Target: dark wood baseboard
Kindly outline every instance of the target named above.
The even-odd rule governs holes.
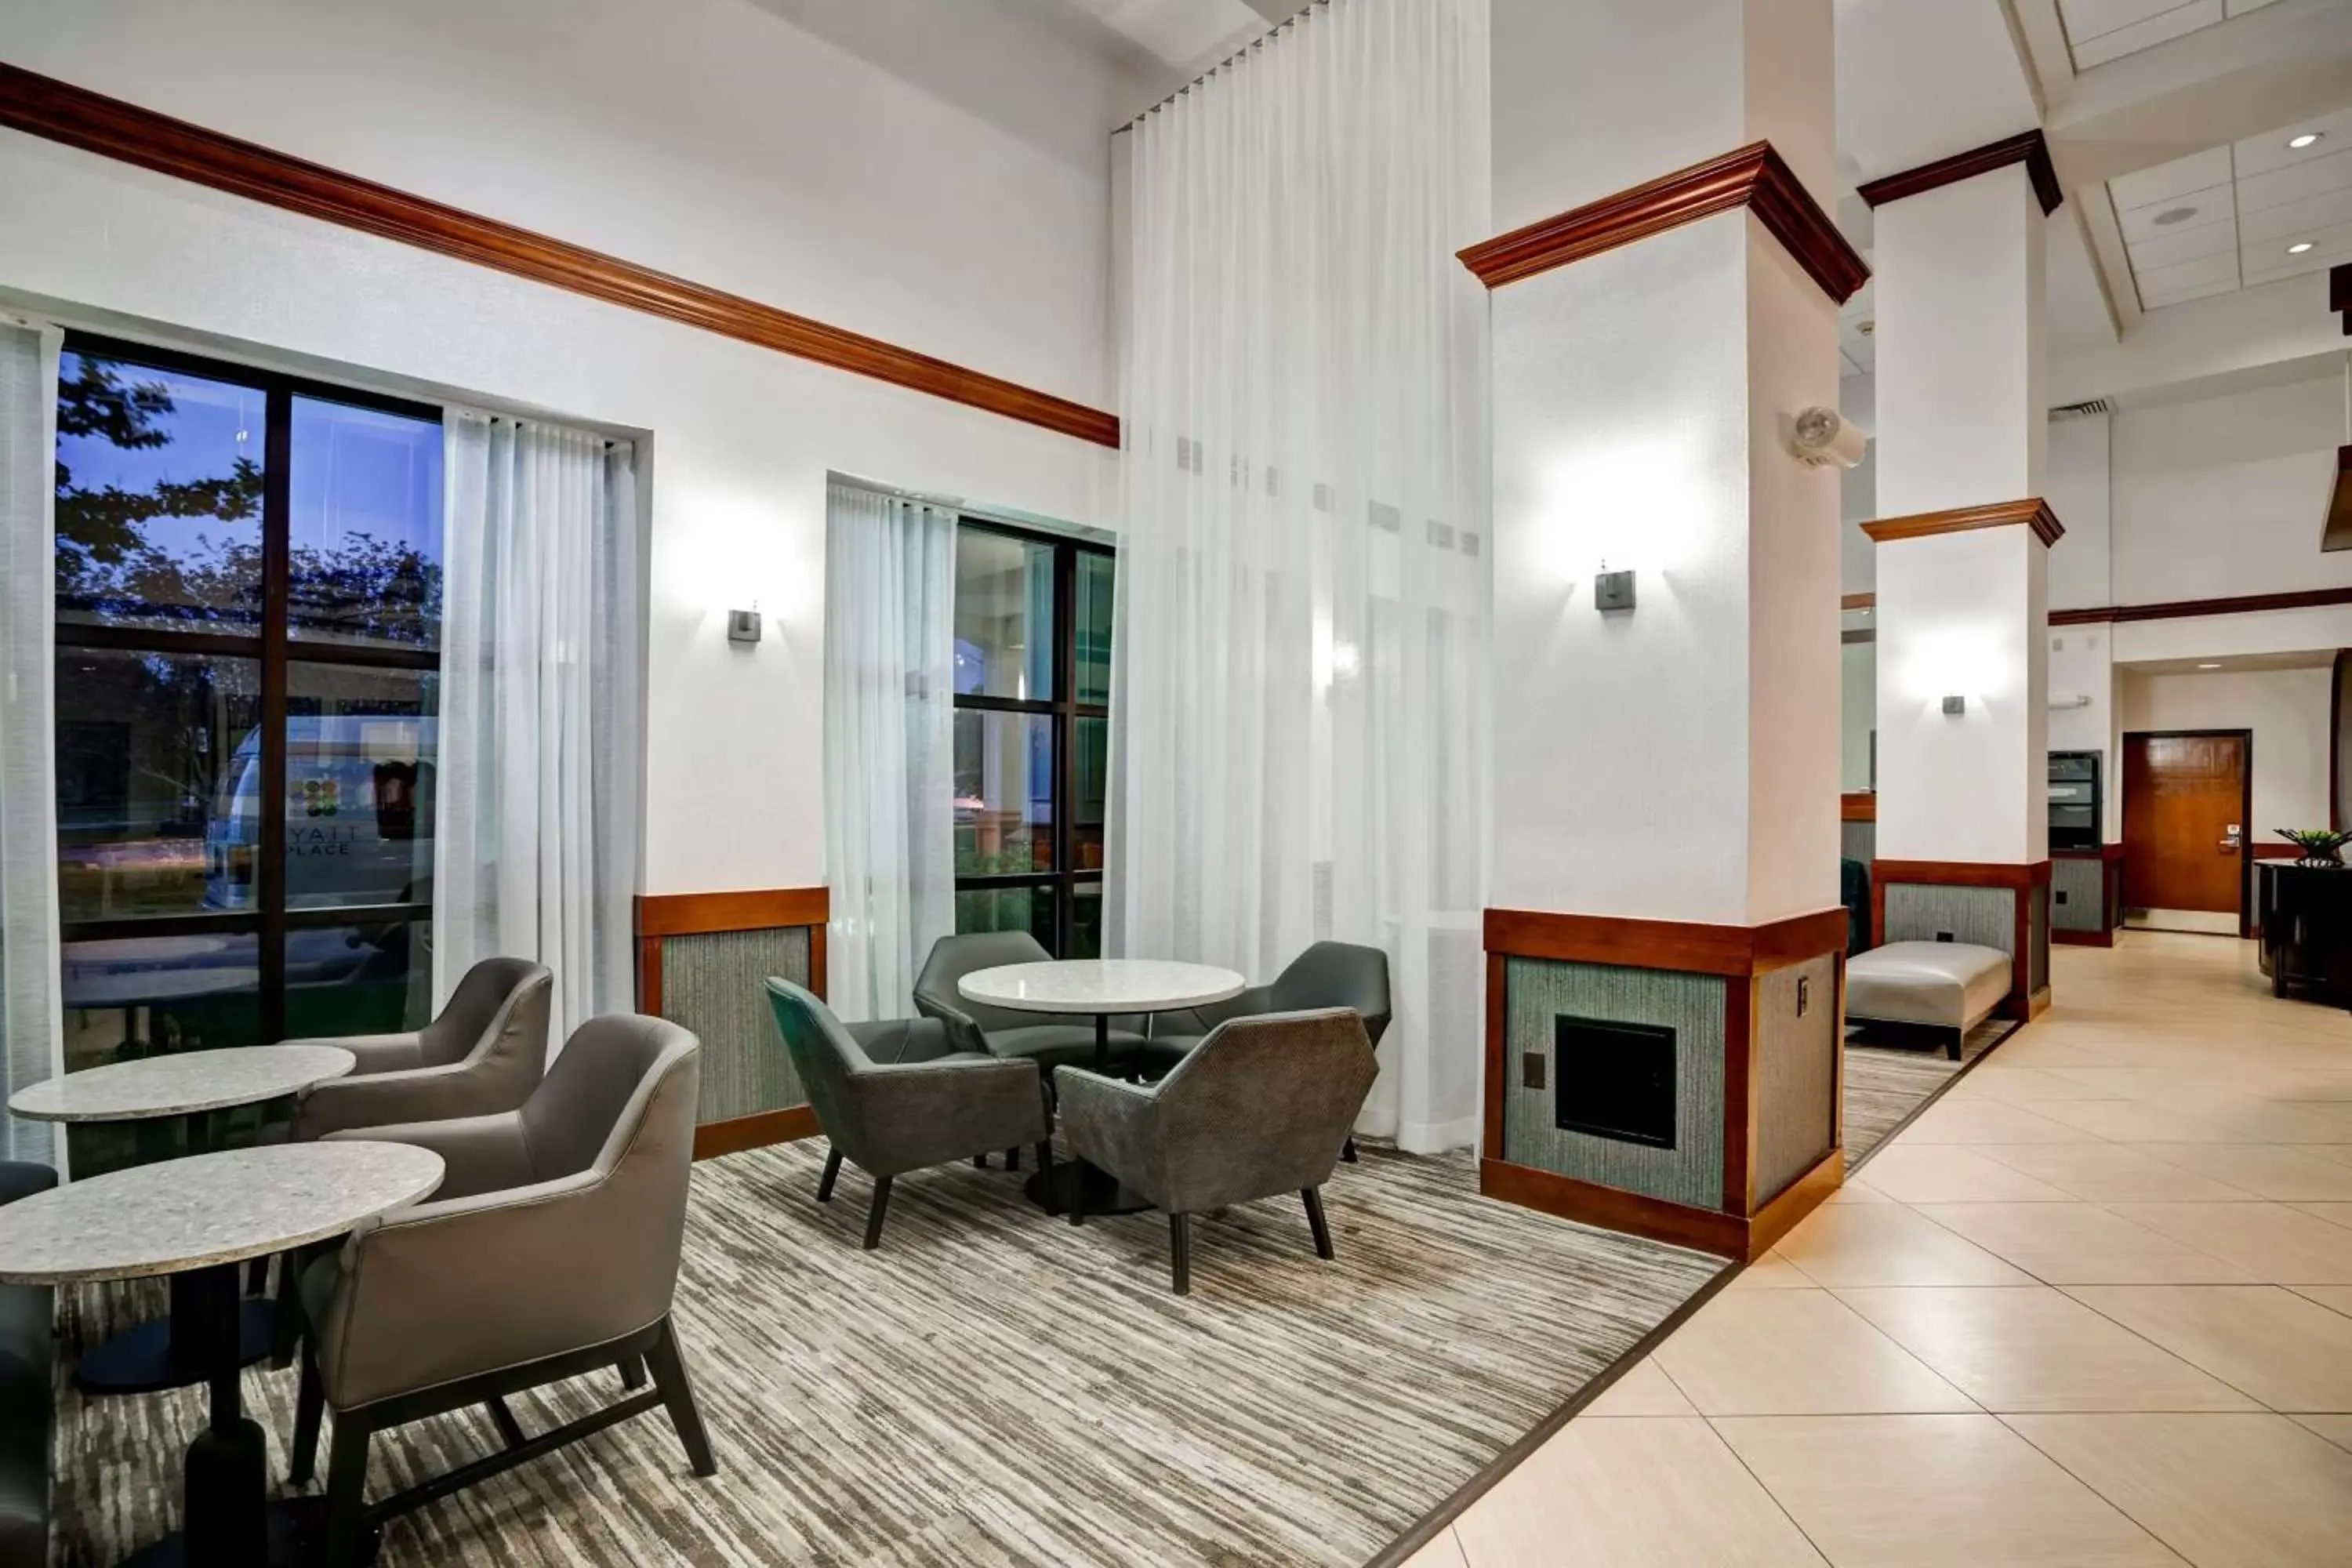
[[[2114,930],[2087,931],[2053,926],[2050,933],[2052,942],[2055,944],[2111,948],[2115,945]]]
[[[1480,1159],[1480,1194],[1580,1223],[1701,1250],[1745,1262],[1760,1256],[1843,1184],[1844,1158],[1843,1149],[1834,1149],[1751,1217],[1710,1210],[1633,1194],[1499,1160]]]
[[[694,1137],[693,1158],[698,1161],[742,1152],[749,1149],[800,1140],[817,1135],[820,1131],[814,1110],[808,1106],[795,1106],[697,1126]]]
[[[2048,985],[2032,992],[2028,1000],[2023,1022],[2030,1022],[2041,1016],[2049,1010],[2053,1004],[2053,993]]]

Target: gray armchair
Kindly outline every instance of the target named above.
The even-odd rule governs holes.
[[[1171,1216],[1173,1289],[1189,1293],[1191,1216],[1198,1213],[1294,1191],[1304,1200],[1318,1257],[1334,1256],[1318,1191],[1336,1167],[1339,1148],[1371,1089],[1378,1069],[1363,1020],[1349,1008],[1235,1018],[1220,1025],[1160,1082],[1137,1086],[1067,1067],[1056,1070],[1062,1133],[1067,1151],[1144,1195]],[[1070,1211],[1073,1225],[1084,1220],[1082,1205]]]
[[[1034,1142],[1041,1167],[1051,1171],[1050,1145],[1042,1080],[1035,1061],[951,1049],[949,1030],[937,1019],[845,1026],[815,994],[784,979],[769,978],[766,990],[788,1053],[831,1146],[816,1197],[829,1201],[845,1158],[867,1173],[875,1182],[863,1245],[870,1250],[878,1245],[894,1177],[910,1171]]]
[[[1240,1017],[1334,1007],[1352,1008],[1362,1018],[1371,1045],[1377,1048],[1391,1018],[1389,966],[1386,952],[1375,947],[1320,941],[1309,946],[1270,984],[1253,987],[1222,1003],[1155,1015],[1139,1064],[1145,1077],[1158,1077],[1175,1068],[1219,1024]],[[1353,1163],[1357,1157],[1351,1135],[1343,1141],[1342,1158]]]
[[[362,1560],[364,1541],[383,1521],[656,1406],[666,1406],[697,1476],[717,1469],[690,1389],[670,1317],[683,1237],[698,1083],[698,1041],[664,1019],[614,1014],[583,1024],[527,1102],[507,1113],[330,1134],[411,1143],[442,1154],[446,1175],[431,1201],[363,1223],[339,1250],[305,1270],[299,1296],[310,1323],[292,1452],[292,1480],[310,1479],[325,1408],[336,1413],[327,1500],[328,1568],[347,1568]],[[373,1433],[472,1405],[488,1405],[506,1449],[369,1507],[362,1497],[368,1450]],[[505,1404],[506,1395],[600,1368],[620,1366],[633,1392],[593,1415],[528,1438]],[[655,1387],[636,1389],[649,1363]]]
[[[950,935],[936,942],[914,985],[914,999],[920,1014],[944,1023],[955,1050],[1034,1061],[1045,1073],[1063,1065],[1091,1066],[1095,1059],[1096,1032],[1092,1019],[1066,1022],[1044,1021],[1045,1016],[971,1003],[961,996],[957,984],[964,976],[983,969],[1020,963],[1049,962],[1052,956],[1025,931]],[[1114,1067],[1133,1063],[1144,1044],[1138,1019],[1115,1019],[1108,1036],[1108,1058]]]
[[[334,1131],[482,1115],[514,1110],[525,1102],[544,1074],[553,975],[546,966],[520,958],[495,957],[474,964],[461,979],[440,1014],[420,1032],[316,1041],[351,1050],[360,1058],[352,1075],[311,1085],[297,1099],[292,1136],[297,1141],[314,1140]]]

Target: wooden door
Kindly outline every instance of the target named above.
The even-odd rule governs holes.
[[[2129,734],[2125,737],[2124,812],[2126,903],[2130,908],[2241,913],[2245,879],[2244,861],[2250,740],[2244,731]]]

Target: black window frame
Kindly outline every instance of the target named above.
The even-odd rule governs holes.
[[[958,514],[959,541],[966,529],[1053,550],[1052,605],[1055,620],[1052,700],[1018,699],[956,692],[954,710],[1042,717],[1050,720],[1051,871],[955,875],[954,893],[1048,888],[1054,890],[1053,956],[1066,957],[1073,939],[1078,885],[1105,881],[1106,868],[1079,868],[1076,864],[1077,785],[1076,732],[1080,719],[1104,720],[1107,765],[1110,704],[1078,701],[1076,691],[1077,648],[1076,580],[1079,556],[1095,555],[1116,562],[1118,552],[1108,544],[1007,522],[989,516]]]
[[[285,1038],[287,996],[285,936],[290,931],[430,920],[434,906],[428,901],[286,908],[287,732],[289,662],[416,671],[439,677],[443,667],[442,639],[430,648],[292,638],[289,635],[292,417],[297,396],[445,425],[443,408],[373,391],[75,330],[65,334],[63,352],[134,367],[185,374],[258,390],[265,397],[264,483],[262,510],[262,616],[258,635],[94,624],[57,618],[54,577],[50,585],[55,646],[257,660],[260,668],[258,842],[253,909],[243,910],[60,921],[60,947],[89,941],[201,934],[254,935],[257,938],[257,1044],[273,1044]]]

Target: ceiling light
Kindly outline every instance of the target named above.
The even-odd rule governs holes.
[[[2156,226],[2169,226],[2184,222],[2197,215],[2199,209],[2193,205],[2182,205],[2168,209],[2154,216],[2150,221]]]
[[[2324,133],[2306,132],[2298,134],[2289,139],[2285,144],[2291,150],[2302,150],[2315,144],[2323,139]]]
[[[2294,243],[2286,247],[2286,253],[2292,256],[2301,255],[2308,252],[2314,248],[2314,242],[2305,240]]]
[[[2222,668],[2222,665],[2218,662],[2206,662],[2198,664],[2196,668],[2200,670],[2210,670]]]

